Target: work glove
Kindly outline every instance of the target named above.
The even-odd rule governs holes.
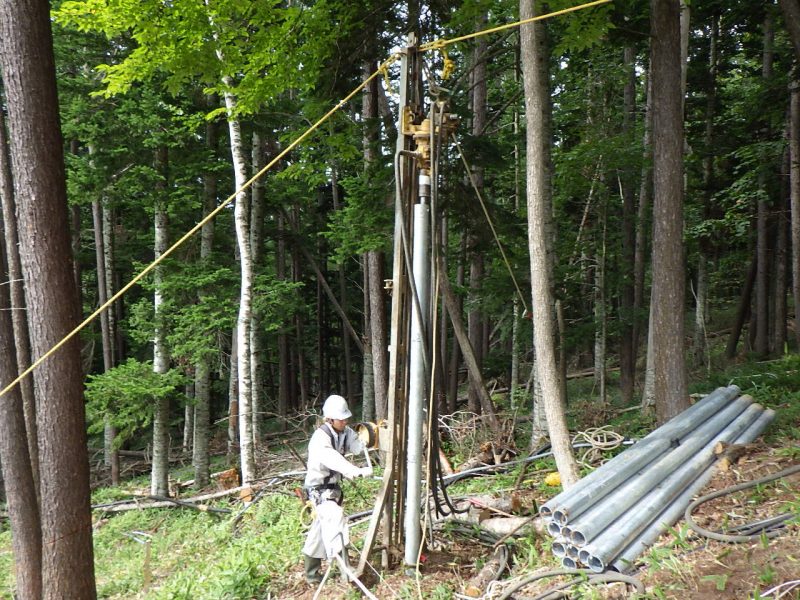
[[[373,471],[372,467],[362,467],[357,470],[359,471],[356,477],[370,477],[373,475]]]

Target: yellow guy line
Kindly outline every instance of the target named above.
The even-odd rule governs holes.
[[[152,270],[227,206],[239,193],[244,191],[293,149],[350,100],[377,75],[384,73],[387,67],[399,58],[399,53],[391,56],[379,66],[377,70],[373,73],[288,146],[268,164],[252,177],[162,254],[129,282],[42,356],[33,363],[15,379],[0,391],[0,399],[43,362],[69,341]],[[422,52],[439,49],[450,44],[544,19],[611,2],[613,0],[596,0],[592,2],[492,28],[451,39],[439,39],[419,47]]]
[[[511,266],[502,244],[499,239],[498,235],[488,211],[482,195],[475,181],[472,169],[465,156],[454,133],[451,136],[456,146],[468,177],[482,208],[488,224],[491,230],[504,262],[521,301],[526,314],[528,311],[526,301],[514,274]]]
[[[451,44],[511,28],[525,24],[554,17],[592,7],[612,2],[612,0],[595,0],[595,1],[534,17],[516,22],[510,23],[450,39],[438,39],[420,46],[420,52],[438,49]]]
[[[60,341],[32,364],[15,379],[0,391],[0,398],[12,389],[23,379],[42,363],[76,335],[98,316],[144,277],[227,206],[241,192],[245,191],[258,179],[349,101],[365,86],[373,79],[399,58],[400,54],[394,54],[381,64],[380,67],[308,129],[258,172],[254,175],[215,209],[199,222],[161,255],[136,276]]]

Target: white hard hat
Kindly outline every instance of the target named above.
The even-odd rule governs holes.
[[[352,414],[344,397],[337,395],[330,395],[323,404],[323,416],[328,419],[335,419],[342,420],[350,418]]]

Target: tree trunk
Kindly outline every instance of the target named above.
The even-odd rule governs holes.
[[[795,52],[795,58],[800,63],[800,0],[778,0],[784,15],[785,24],[788,31],[791,42]]]
[[[653,91],[652,64],[647,79],[647,93],[643,140],[643,159],[637,213],[637,225],[634,264],[634,311],[633,332],[634,364],[638,353],[642,326],[644,320],[640,315],[645,305],[645,275],[648,252],[647,244],[651,208],[653,179],[652,175],[652,147]],[[653,391],[653,374],[650,337],[650,316],[648,310],[648,317],[645,378],[642,396],[642,407],[652,406],[654,402]]]
[[[794,80],[790,87],[790,132],[789,136],[790,152],[790,194],[791,216],[792,277],[795,318],[794,330],[795,336],[795,351],[800,353],[800,81]]]
[[[719,32],[719,17],[715,13],[712,17],[709,44],[709,78],[706,102],[705,121],[703,171],[703,220],[710,219],[714,190],[714,117],[716,113],[716,86],[718,54],[717,43]],[[707,281],[707,271],[708,257],[711,251],[711,242],[706,234],[702,234],[699,241],[699,252],[697,268],[697,284],[695,290],[695,308],[694,331],[692,342],[692,362],[694,366],[700,366],[706,362],[706,333],[708,288]]]
[[[478,393],[480,405],[490,427],[495,431],[499,431],[500,424],[497,419],[493,404],[484,384],[468,335],[467,331],[464,327],[460,314],[456,309],[455,295],[452,290],[442,263],[442,259],[440,254],[439,259],[439,284],[449,312],[455,333],[468,369],[470,384]]]
[[[98,305],[105,305],[108,299],[108,283],[106,279],[108,271],[105,263],[106,255],[104,235],[103,212],[100,200],[96,199],[92,201],[92,212],[94,232],[97,282]],[[116,435],[116,428],[106,419],[104,430],[104,463],[110,470],[112,485],[119,485],[119,457],[118,450],[114,446]],[[103,359],[103,369],[106,373],[114,367],[114,358],[113,354],[114,342],[111,329],[109,316],[112,311],[107,309],[100,314],[101,330],[101,339]]]
[[[194,360],[194,390],[195,394],[194,417],[194,431],[192,449],[192,462],[194,473],[194,488],[201,489],[209,484],[210,478],[209,442],[211,435],[210,410],[211,396],[211,357],[203,353]],[[216,208],[218,187],[217,176],[213,170],[207,169],[203,176],[203,195],[202,214],[207,215]],[[200,263],[205,266],[210,262],[213,249],[214,233],[214,219],[204,223],[200,233]],[[219,127],[217,121],[207,121],[205,131],[205,145],[211,157],[217,157]],[[207,104],[209,108],[217,108],[218,100],[217,96],[207,96]],[[197,290],[198,302],[202,304],[207,293],[202,287]]]
[[[457,410],[459,381],[459,373],[461,362],[461,351],[459,343],[453,343],[450,356],[448,373],[449,377],[447,394],[448,402],[448,412],[452,414]],[[465,279],[465,269],[464,265],[465,259],[466,238],[462,235],[456,273],[456,285],[463,287]],[[455,309],[460,319],[463,309],[461,296],[455,299],[455,306],[447,307],[448,313]]]
[[[39,503],[35,501],[36,490],[29,453],[23,402],[20,387],[18,386],[7,392],[0,402],[0,466],[2,470],[2,483],[6,488],[5,500],[11,524],[16,584],[16,596],[21,600],[37,600],[42,597],[42,551]],[[17,358],[14,351],[15,343],[10,309],[9,286],[0,286],[0,390],[4,388],[17,377]],[[8,273],[4,247],[0,244],[0,277]],[[12,191],[3,187],[3,195]],[[0,151],[5,152],[4,138]]]
[[[373,371],[375,391],[375,415],[378,420],[385,419],[388,413],[387,397],[388,389],[388,349],[387,316],[384,285],[384,253],[373,249],[367,253],[369,264],[370,322],[370,329],[373,359]]]
[[[290,367],[291,355],[289,340],[289,332],[283,328],[278,334],[278,363],[279,379],[277,412],[282,419],[289,416],[290,397],[293,386],[292,371]],[[280,213],[277,217],[278,235],[276,258],[276,277],[279,282],[286,281],[286,238],[288,234],[286,224],[286,217]]]
[[[2,202],[2,219],[4,231],[4,244],[10,293],[10,303],[12,324],[16,363],[19,373],[25,370],[31,365],[31,353],[29,331],[26,317],[26,302],[20,255],[13,183],[4,111],[0,110],[0,202]],[[33,383],[35,378],[35,372],[18,383],[22,400],[29,455],[37,503],[42,499],[39,492],[39,464],[37,439],[36,406]]]
[[[63,154],[63,142],[60,131],[49,5],[43,1],[0,2],[0,63],[6,90],[12,168],[19,232],[19,248],[26,295],[32,355],[42,357],[74,328],[79,319],[78,293],[73,276]],[[39,366],[35,380],[41,496],[46,499],[41,512],[42,550],[42,597],[46,600],[68,598],[73,600],[94,599],[96,595],[94,575],[86,430],[79,337],[72,337],[59,351]],[[17,438],[17,444],[23,446],[22,438]],[[22,424],[17,416],[17,430]],[[29,483],[27,493],[34,493]]]
[[[340,330],[341,344],[343,348],[345,394],[348,399],[353,398],[356,392],[351,346],[347,328],[347,319],[342,319]],[[337,276],[339,289],[339,301],[342,307],[342,313],[346,314],[347,289],[344,265],[340,264],[338,268]],[[331,181],[332,191],[333,207],[334,211],[338,211],[342,208],[339,193],[338,173],[335,166],[331,168],[332,177]]]
[[[252,283],[253,269],[250,242],[250,225],[249,221],[250,209],[247,194],[242,189],[247,179],[242,136],[240,123],[236,116],[236,100],[231,93],[225,93],[225,101],[228,119],[230,142],[234,171],[234,184],[237,190],[235,202],[234,216],[240,263],[240,299],[237,326],[239,435],[239,446],[242,484],[250,483],[256,477],[252,418],[252,391],[250,332],[252,313]],[[234,83],[226,76],[226,86],[231,87]]]
[[[384,251],[373,249],[365,253],[365,265],[368,300],[369,327],[367,328],[371,348],[374,397],[374,415],[377,420],[385,419],[388,413],[388,342],[386,296],[384,288]],[[379,87],[377,79],[373,79],[365,89],[362,98],[362,115],[364,120],[363,137],[363,153],[365,170],[370,169],[378,156],[379,128]],[[366,77],[374,72],[375,62],[370,60],[365,62],[362,68],[362,74]]]
[[[527,129],[526,133],[527,165],[526,171],[528,218],[528,239],[531,263],[532,308],[537,371],[543,394],[543,400],[554,457],[565,490],[579,480],[577,464],[572,453],[556,356],[554,301],[551,254],[553,241],[551,233],[552,203],[550,157],[551,134],[550,127],[548,52],[544,25],[540,22],[521,26],[521,56],[525,96]],[[535,16],[534,4],[526,0],[520,0],[520,18],[527,19]]]
[[[182,442],[182,451],[187,454],[192,452],[192,447],[194,436],[194,422],[195,418],[194,409],[195,387],[193,381],[188,381],[184,387],[184,395],[192,401],[186,403],[184,410],[183,439]]]
[[[772,342],[770,349],[772,353],[779,356],[784,354],[787,338],[786,324],[787,318],[787,220],[786,216],[788,209],[787,195],[788,188],[786,181],[787,177],[781,176],[779,204],[775,213],[775,226],[777,230],[775,237],[774,266],[773,310]],[[789,162],[788,157],[788,148],[785,148],[784,155],[782,173],[788,173]]]
[[[604,404],[607,400],[606,387],[606,369],[607,359],[606,355],[607,341],[607,319],[605,286],[606,252],[606,220],[604,203],[603,201],[600,211],[598,226],[599,230],[599,238],[596,242],[595,253],[594,278],[594,307],[595,329],[594,360],[594,377],[600,403]]]
[[[482,368],[485,347],[484,322],[485,316],[480,307],[480,300],[485,268],[483,253],[479,247],[479,237],[473,234],[469,240],[470,259],[469,280],[469,293],[467,321],[470,341],[478,368]],[[472,60],[473,67],[471,75],[472,135],[478,137],[484,135],[487,112],[487,93],[486,64],[487,42],[485,37],[477,38]],[[468,392],[468,410],[477,413],[481,411],[480,390],[474,388],[475,383],[473,379]],[[484,169],[480,166],[473,166],[472,180],[479,194],[483,192],[484,181]],[[486,22],[485,14],[478,18],[478,28],[484,27]]]
[[[754,315],[756,320],[755,343],[755,351],[761,358],[765,358],[769,353],[769,300],[768,296],[770,264],[769,247],[769,201],[767,197],[765,169],[765,164],[758,175],[760,192],[757,204],[756,239],[757,270],[756,277],[756,298]],[[765,18],[763,26],[763,44],[762,77],[766,83],[772,76],[774,29],[774,20],[772,11],[768,8],[765,13]],[[763,133],[764,139],[769,139],[768,127],[765,123]]]
[[[258,445],[261,437],[262,407],[262,401],[264,394],[263,358],[266,352],[264,337],[261,333],[262,326],[260,315],[254,311],[251,315],[250,326],[250,366],[252,387],[251,398],[251,423],[254,448]],[[261,269],[265,207],[265,197],[264,182],[262,178],[253,184],[249,220],[249,243],[251,251],[251,269],[253,273],[257,272]],[[264,142],[256,131],[252,135],[251,160],[251,169],[253,177],[264,167]]]
[[[151,482],[151,495],[169,496],[168,480],[169,466],[169,399],[161,398],[156,403],[153,421],[153,446]],[[166,170],[167,166],[167,148],[161,145],[156,152],[156,170],[162,177],[156,187],[155,212],[154,258],[158,259],[168,248],[168,217],[166,204],[167,188]],[[164,267],[160,265],[154,269],[154,311],[155,333],[153,343],[153,369],[155,373],[164,374],[169,371],[169,357],[166,340],[166,325],[162,316]]]
[[[620,372],[620,393],[623,406],[627,406],[632,402],[635,382],[635,352],[633,334],[634,306],[634,289],[635,221],[634,174],[632,169],[625,169],[621,175],[622,189],[621,275],[619,316],[620,320],[620,348],[619,352]],[[634,143],[636,81],[635,64],[635,50],[628,45],[623,51],[623,58],[627,73],[624,91],[623,133],[630,144]]]
[[[238,347],[239,343],[238,325],[234,325],[232,329],[229,371],[228,394],[228,420],[227,435],[228,439],[227,450],[229,461],[231,463],[239,452],[239,426],[240,422],[238,365],[239,355]]]
[[[654,373],[654,390],[657,420],[663,423],[688,407],[687,384],[684,342],[684,302],[683,197],[683,125],[681,84],[680,9],[678,0],[651,0],[651,11],[653,99],[653,167],[654,173],[653,284],[651,302],[652,324],[652,346]]]

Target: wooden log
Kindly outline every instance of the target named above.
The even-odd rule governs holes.
[[[718,442],[714,448],[714,453],[718,458],[719,462],[718,466],[721,471],[726,472],[730,469],[731,465],[735,464],[752,448],[748,445],[729,444],[724,442]]]
[[[508,548],[504,546],[496,548],[490,559],[486,562],[481,570],[471,579],[467,582],[464,592],[467,596],[475,598],[482,596],[491,582],[498,579],[507,565]]]
[[[243,493],[247,495],[252,495],[252,490],[259,486],[252,484],[230,489],[179,500],[167,499],[153,501],[149,500],[150,496],[143,496],[135,498],[128,502],[122,503],[113,503],[110,505],[98,505],[91,507],[95,510],[101,510],[107,513],[123,512],[133,510],[141,510],[151,508],[164,508],[177,506],[177,504],[184,505],[188,504],[193,505],[202,503],[206,501],[233,495],[240,495]]]

